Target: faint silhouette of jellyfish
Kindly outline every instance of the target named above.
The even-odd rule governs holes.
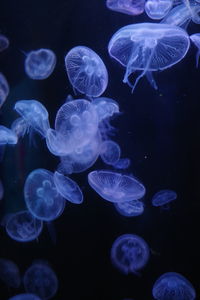
[[[36,100],[21,100],[16,102],[14,108],[21,116],[27,123],[30,126],[35,130],[45,137],[48,129],[50,128],[48,111],[46,109],[43,105],[43,104]]]
[[[144,205],[141,201],[135,200],[133,200],[128,202],[124,202],[116,203],[114,204],[116,209],[119,213],[120,214],[126,217],[133,217],[138,216],[142,214],[143,214],[144,210]]]
[[[5,101],[8,95],[10,90],[9,85],[5,77],[1,72],[0,75],[0,109],[1,107]]]
[[[92,103],[95,107],[96,111],[98,115],[99,121],[101,121],[108,118],[112,117],[114,114],[118,114],[119,112],[119,107],[118,103],[114,100],[110,98],[102,97],[98,97],[100,98],[95,98],[92,102]]]
[[[42,299],[49,299],[53,297],[56,293],[58,288],[58,280],[56,274],[48,264],[41,262],[36,262],[31,265],[26,271],[24,275],[23,281],[26,292],[35,294],[41,298]]]
[[[127,274],[132,273],[137,274],[137,272],[145,266],[149,259],[149,247],[145,241],[140,237],[136,235],[132,234],[126,234],[119,236],[114,242],[111,249],[111,260],[114,266],[118,269],[123,273],[127,275]]]
[[[4,194],[4,189],[1,179],[0,181],[0,200],[3,198]]]
[[[3,145],[4,145],[8,144],[13,145],[17,144],[18,140],[18,138],[14,132],[10,129],[2,125],[0,125],[0,146]]]
[[[107,0],[106,3],[107,7],[112,10],[115,11],[130,15],[139,15],[143,13],[144,11],[145,0]]]
[[[130,165],[131,163],[130,159],[126,158],[120,158],[113,166],[117,169],[127,169]]]
[[[152,292],[154,299],[159,300],[194,300],[196,297],[196,293],[193,286],[192,285],[184,276],[178,273],[172,272],[167,272],[169,273],[165,273],[156,280],[153,287]]]
[[[196,67],[198,68],[200,53],[200,33],[198,33],[190,35],[190,38],[197,48],[198,48],[196,56]]]
[[[14,288],[19,288],[21,281],[20,272],[18,266],[12,261],[7,259],[1,258],[0,259],[0,279],[8,286]]]
[[[29,126],[26,120],[21,117],[20,117],[13,121],[13,122],[11,126],[11,130],[15,133],[18,138],[23,137],[24,137],[24,136],[29,130]]]
[[[20,212],[13,214],[12,214],[7,218],[6,227],[7,234],[14,240],[20,242],[28,242],[36,239],[40,234],[42,230],[43,226],[42,222],[39,220],[35,219],[33,215],[30,212],[26,211],[20,211]]]
[[[53,179],[53,173],[47,170],[43,169],[36,169],[29,174],[26,180],[24,187],[24,196],[27,208],[34,217],[41,220],[47,221],[51,221],[59,217],[62,213],[64,209],[65,205],[65,201],[57,191]]]
[[[173,0],[147,0],[145,4],[145,11],[149,18],[159,20],[165,17],[171,9],[173,5]]]
[[[177,193],[175,191],[171,190],[161,190],[155,194],[152,199],[152,205],[155,206],[162,206],[167,204],[171,202],[172,201],[176,200],[177,196]]]
[[[26,293],[22,293],[24,294],[19,294],[12,297],[7,300],[41,300],[41,298],[40,298],[34,294]]]
[[[81,93],[91,97],[97,97],[101,95],[105,90],[107,86],[108,82],[108,75],[106,67],[103,62],[101,58],[91,49],[87,47],[83,46],[78,46],[73,48],[69,51],[65,57],[65,64],[69,80],[72,86]]]
[[[88,174],[88,180],[89,184],[102,198],[111,202],[127,202],[133,200],[137,200],[143,197],[146,191],[144,185],[134,178],[130,176],[121,174],[113,171],[101,170],[93,171]]]
[[[29,52],[26,58],[25,63],[25,71],[28,76],[32,79],[38,80],[42,80],[47,78],[51,75],[54,70],[56,63],[56,57],[53,51],[49,49],[44,49],[42,48],[37,50]]]
[[[9,40],[8,39],[5,35],[1,34],[0,35],[0,52],[1,52],[8,48],[9,46]]]
[[[124,76],[123,82],[128,84],[132,89],[133,92],[139,80],[145,75],[153,88],[157,89],[156,83],[153,77],[152,72],[169,68],[183,59],[188,51],[190,44],[189,36],[186,31],[181,28],[172,25],[157,23],[141,23],[137,24],[129,25],[122,28],[115,33],[109,42],[108,49],[110,55],[126,68],[126,72]],[[129,76],[136,71],[140,71],[141,73],[136,79],[133,85],[129,80]]]
[[[109,140],[106,140],[101,144],[100,155],[101,158],[105,164],[111,165],[115,165],[119,159],[121,154],[121,150],[119,145],[113,141]]]
[[[83,196],[82,192],[77,183],[68,177],[56,171],[53,176],[54,182],[58,192],[62,195],[62,197],[71,202],[75,204],[81,204],[83,201]]]

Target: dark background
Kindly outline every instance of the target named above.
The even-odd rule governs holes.
[[[10,39],[10,47],[0,54],[0,71],[7,77],[11,90],[8,98],[1,109],[0,116],[1,124],[9,127],[14,119],[18,117],[13,108],[15,101],[25,99],[37,99],[45,105],[49,113],[52,128],[57,110],[65,101],[68,94],[73,94],[73,90],[68,81],[64,64],[64,56],[74,46],[83,45],[90,47],[99,54],[105,63],[109,74],[109,83],[104,95],[118,101],[122,114],[111,123],[118,129],[114,138],[121,146],[123,157],[129,157],[133,163],[126,173],[132,174],[141,180],[147,188],[144,214],[135,218],[127,218],[119,215],[112,204],[103,200],[88,186],[87,177],[88,171],[72,176],[82,188],[85,198],[82,205],[67,204],[63,215],[54,222],[57,238],[54,244],[45,225],[38,242],[19,243],[12,240],[7,236],[4,227],[0,227],[0,257],[10,259],[17,263],[22,274],[35,259],[47,259],[59,278],[59,289],[54,299],[73,299],[120,300],[127,297],[139,300],[152,299],[151,290],[156,279],[165,272],[178,272],[190,280],[197,291],[197,299],[200,299],[200,259],[199,230],[200,196],[200,72],[195,67],[196,48],[192,45],[187,55],[180,63],[165,71],[154,73],[159,88],[156,92],[143,77],[132,95],[129,86],[122,83],[124,69],[109,57],[107,47],[110,38],[120,27],[137,22],[151,21],[144,15],[133,17],[108,10],[103,0],[57,0],[26,1],[1,0],[0,9],[0,31]],[[1,177],[5,190],[5,194],[0,206],[1,216],[24,208],[23,197],[23,186],[26,176],[35,168],[45,168],[54,172],[59,160],[48,152],[44,140],[34,134],[24,138],[14,147],[7,147],[1,166]],[[150,260],[139,276],[122,274],[110,263],[110,249],[113,242],[118,236],[127,233],[133,233],[143,237],[151,249]],[[47,80],[35,81],[28,78],[24,71],[25,53],[38,48],[51,48],[57,56],[57,64],[54,72]],[[178,195],[177,200],[173,202],[168,210],[162,210],[151,206],[151,198],[159,189],[175,189]],[[23,287],[17,291],[8,288],[5,284],[0,282],[0,299],[4,300],[23,291]],[[200,25],[190,24],[187,31],[191,34],[199,32]],[[99,160],[90,170],[108,168]]]

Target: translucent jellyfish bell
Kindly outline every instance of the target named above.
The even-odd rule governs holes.
[[[0,125],[0,146],[3,145],[4,145],[8,144],[13,145],[17,144],[18,140],[18,138],[14,132],[10,129],[2,125]]]
[[[190,35],[190,38],[197,48],[198,48],[196,56],[196,67],[198,67],[200,54],[200,33],[198,33]]]
[[[73,48],[69,51],[65,57],[65,64],[69,80],[73,87],[81,93],[93,97],[97,97],[101,95],[105,90],[107,86],[108,82],[108,75],[106,67],[103,62],[101,58],[91,49],[87,47],[83,46],[78,46]]]
[[[9,47],[9,41],[7,37],[2,34],[0,34],[0,52],[1,52],[5,50]]]
[[[44,49],[42,48],[37,50],[29,52],[26,58],[25,63],[25,71],[28,76],[32,79],[38,80],[42,80],[48,78],[52,73],[55,67],[56,63],[56,57],[53,51],[49,49]]]
[[[22,293],[24,294],[19,294],[12,297],[7,300],[41,300],[41,298],[40,298],[34,294],[26,293]]]
[[[21,116],[20,118],[18,118],[14,121],[13,122],[11,126],[11,130],[15,133],[18,138],[22,137],[28,132],[29,128],[29,126],[25,119],[24,120]]]
[[[92,102],[92,103],[94,106],[98,115],[99,121],[101,121],[105,119],[113,116],[114,114],[119,113],[119,107],[118,103],[114,100],[110,98],[104,97],[98,97],[100,98],[95,98]]]
[[[12,261],[4,258],[0,258],[0,279],[9,287],[15,288],[19,288],[21,281],[20,272],[18,266]]]
[[[121,154],[121,150],[119,145],[113,141],[109,140],[106,140],[101,144],[100,155],[103,162],[109,165],[114,165],[119,159]]]
[[[144,210],[144,206],[143,202],[142,202],[138,200],[133,200],[128,202],[124,202],[116,203],[114,204],[116,209],[119,213],[120,214],[126,217],[135,217],[140,215],[143,214]]]
[[[165,273],[157,279],[153,287],[152,292],[154,299],[159,300],[169,300],[167,299],[174,300],[192,300],[196,299],[196,293],[193,286],[192,285],[184,276],[178,273],[172,272],[168,272],[170,273]]]
[[[121,174],[113,171],[99,170],[97,171],[93,171],[88,174],[88,181],[90,185],[102,198],[111,202],[127,202],[133,200],[137,200],[143,197],[146,191],[144,185],[134,178],[130,176]]]
[[[8,95],[10,90],[9,85],[5,77],[1,72],[0,75],[0,109],[1,107],[5,101]]]
[[[126,169],[130,166],[131,162],[130,159],[126,158],[120,158],[114,165],[115,168],[118,169]]]
[[[177,197],[177,193],[175,191],[171,190],[161,190],[155,194],[152,199],[152,205],[155,206],[162,206],[171,202],[172,201],[174,201]]]
[[[109,42],[108,49],[110,55],[126,68],[126,72],[124,77],[123,82],[126,83],[134,90],[139,80],[145,75],[152,86],[157,89],[156,83],[153,77],[152,72],[169,68],[183,59],[188,51],[190,44],[189,36],[186,31],[181,28],[172,25],[157,23],[140,23],[138,24],[129,25],[122,28],[115,33]],[[140,71],[141,73],[136,79],[133,85],[129,80],[129,76],[136,71]]]
[[[149,18],[159,20],[165,17],[171,9],[173,5],[173,0],[147,0],[145,4],[145,11]]]
[[[145,266],[149,259],[149,247],[142,237],[132,234],[126,234],[119,236],[114,242],[111,249],[111,260],[114,266],[118,269],[123,273],[127,275],[127,274],[132,273],[137,274],[137,272]]]
[[[138,15],[142,14],[144,10],[145,0],[107,0],[106,3],[107,7],[112,10],[115,11],[130,15]]]

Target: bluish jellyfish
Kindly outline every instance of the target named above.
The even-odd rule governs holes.
[[[128,202],[132,200],[138,200],[144,196],[146,190],[143,184],[133,177],[126,175],[121,174],[113,171],[101,170],[93,171],[88,174],[88,180],[89,184],[102,198],[111,202]]]
[[[1,179],[0,181],[0,200],[3,198],[4,194],[4,189]]]
[[[112,10],[115,11],[130,15],[139,15],[143,13],[144,11],[145,0],[107,0],[106,3],[107,7]]]
[[[118,169],[126,169],[130,166],[131,162],[130,159],[126,158],[120,158],[114,165],[115,168]]]
[[[119,159],[121,154],[121,150],[119,145],[115,142],[111,140],[105,140],[101,145],[100,154],[101,158],[105,164],[112,165],[114,165]]]
[[[51,75],[54,70],[56,63],[56,57],[53,51],[49,49],[44,49],[42,48],[37,50],[29,52],[26,58],[25,63],[25,71],[28,76],[32,79],[37,80],[42,80],[47,78]]]
[[[173,66],[184,58],[190,46],[190,40],[186,31],[181,28],[172,25],[156,23],[140,23],[126,26],[117,31],[110,40],[108,47],[109,54],[127,69],[124,76],[123,82],[126,83],[134,90],[139,80],[145,75],[153,88],[157,89],[156,83],[153,77],[152,72],[160,70],[161,71]],[[133,85],[129,80],[129,76],[136,71],[140,71],[140,75],[136,79]]]
[[[14,240],[20,242],[28,242],[36,239],[40,234],[42,230],[43,226],[42,222],[39,220],[35,219],[33,215],[30,212],[26,211],[20,211],[20,212],[13,214],[12,214],[7,218],[6,227],[7,234]]]
[[[9,47],[9,41],[7,37],[5,35],[1,34],[0,35],[0,52],[1,52],[5,50]]]
[[[13,122],[11,126],[11,130],[15,133],[18,138],[23,137],[29,130],[29,126],[27,122],[24,118],[20,117],[13,121]]]
[[[143,202],[142,202],[138,200],[133,200],[128,202],[124,202],[116,203],[114,204],[116,209],[119,213],[120,214],[126,217],[135,217],[140,215],[143,214],[144,210],[144,206]]]
[[[13,145],[17,144],[18,140],[18,138],[14,132],[10,129],[2,125],[0,125],[0,146],[3,145],[4,145],[8,144]]]
[[[173,5],[173,0],[147,0],[145,4],[145,11],[148,16],[152,19],[159,20],[165,17],[171,9]]]
[[[47,130],[50,128],[48,111],[46,109],[43,105],[43,104],[36,100],[20,100],[15,103],[14,109],[21,115],[21,116],[27,123],[30,126],[35,130],[41,134],[42,136],[46,137]]]
[[[5,101],[8,95],[10,90],[9,85],[5,77],[1,72],[0,75],[0,109],[1,107]]]
[[[7,300],[41,300],[41,298],[40,298],[34,294],[26,293],[22,293],[24,294],[19,294],[12,297]]]
[[[83,46],[78,46],[73,48],[69,51],[65,57],[65,64],[69,80],[72,86],[81,93],[91,97],[99,97],[105,90],[107,86],[108,82],[108,75],[106,67],[103,62],[101,58],[91,49],[87,47]]]
[[[114,242],[111,249],[111,260],[114,266],[118,269],[123,273],[127,275],[127,274],[132,273],[137,274],[137,272],[145,266],[149,259],[149,251],[150,253],[149,247],[142,237],[132,234],[126,234],[119,236]]]
[[[53,178],[53,173],[47,170],[43,169],[36,169],[29,174],[26,180],[24,187],[24,196],[27,208],[34,217],[41,220],[47,221],[51,221],[59,217],[62,213],[64,209],[65,205],[65,201],[62,197],[57,191]]]
[[[190,282],[182,275],[178,273],[172,272],[167,272],[169,273],[165,273],[156,280],[153,287],[152,292],[154,299],[159,300],[194,300],[196,297],[196,293],[194,288]]]
[[[96,111],[98,115],[99,121],[101,121],[107,118],[109,118],[113,116],[114,114],[118,114],[119,112],[119,107],[118,103],[114,100],[110,98],[104,97],[98,97],[100,98],[95,98],[92,102],[92,103],[95,107]]]
[[[81,204],[83,201],[83,196],[82,192],[77,183],[68,177],[56,171],[53,176],[54,182],[58,192],[62,195],[62,197],[71,202],[75,204]]]
[[[172,201],[176,200],[177,196],[177,193],[175,191],[171,190],[161,190],[155,194],[152,199],[152,205],[155,206],[162,206],[171,202]]]
[[[200,33],[198,33],[190,35],[190,38],[197,48],[198,48],[196,56],[196,67],[198,67],[200,54]]]
[[[12,261],[8,259],[2,258],[0,258],[0,279],[9,287],[15,288],[19,288],[21,281],[20,272],[18,266]]]
[[[26,271],[23,279],[24,285],[26,292],[31,293],[32,293],[38,296],[42,299],[49,299],[53,297],[56,293],[58,288],[58,280],[56,274],[48,264],[41,262],[36,262],[31,265]]]

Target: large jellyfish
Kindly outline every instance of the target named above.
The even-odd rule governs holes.
[[[4,145],[8,144],[13,145],[17,144],[18,140],[18,138],[16,134],[10,129],[2,125],[0,125],[0,146],[3,145]]]
[[[144,10],[145,0],[107,0],[106,3],[107,7],[112,10],[130,15],[138,15],[142,14]]]
[[[172,7],[173,5],[173,0],[147,0],[145,4],[145,11],[148,16],[152,19],[160,20],[161,19],[165,17],[168,13]]]
[[[161,190],[155,194],[152,199],[152,205],[155,206],[162,206],[170,202],[175,200],[177,197],[177,193],[175,191],[171,190]]]
[[[10,90],[9,85],[5,77],[1,72],[0,75],[0,109],[1,107],[5,101],[8,95]]]
[[[2,258],[0,258],[0,279],[9,287],[15,288],[19,288],[21,281],[20,272],[18,266],[12,261],[8,259]]]
[[[183,59],[188,51],[190,44],[190,40],[186,31],[181,28],[172,25],[153,23],[140,23],[126,26],[117,31],[110,40],[108,47],[109,54],[127,69],[124,76],[123,82],[126,83],[134,90],[139,80],[145,75],[152,86],[157,89],[156,83],[153,77],[152,72],[169,68]],[[129,80],[129,76],[136,71],[142,72],[136,79],[133,85]]]

